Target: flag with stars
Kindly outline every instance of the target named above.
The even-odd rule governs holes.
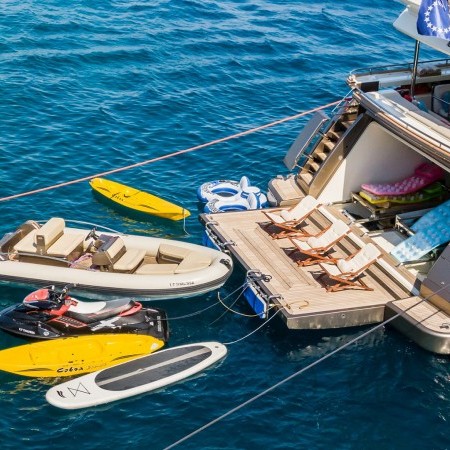
[[[422,0],[419,10],[417,22],[417,32],[422,35],[434,36],[440,38],[445,39],[450,41],[450,17],[448,0]]]

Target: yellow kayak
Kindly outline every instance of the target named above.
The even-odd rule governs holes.
[[[90,185],[93,190],[107,199],[121,206],[136,212],[148,214],[176,221],[187,217],[191,214],[187,209],[167,201],[152,194],[124,185],[120,183],[102,178],[95,178],[90,181]]]
[[[58,377],[71,376],[93,372],[138,357],[145,356],[163,347],[164,342],[151,336],[134,334],[104,334],[63,338],[22,345],[0,351],[0,370],[6,371],[19,375],[33,377]]]

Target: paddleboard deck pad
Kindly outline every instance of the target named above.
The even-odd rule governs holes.
[[[102,370],[79,377],[55,386],[47,391],[46,398],[49,403],[57,407],[65,409],[77,409],[102,404],[147,392],[172,384],[195,374],[205,369],[226,356],[227,350],[223,344],[216,342],[202,342],[162,350],[150,355],[142,357]]]

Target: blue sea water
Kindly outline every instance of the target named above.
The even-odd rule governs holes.
[[[414,43],[391,27],[403,5],[389,0],[348,0],[344,2],[294,0],[235,0],[73,1],[3,0],[0,4],[0,160],[2,171],[0,198],[90,176],[216,140],[338,100],[349,91],[344,78],[354,68],[412,61]],[[29,379],[0,372],[0,435],[1,449],[44,449],[165,448],[365,332],[370,328],[312,332],[288,331],[276,317],[257,331],[261,320],[224,312],[215,292],[195,298],[157,303],[171,316],[171,345],[207,340],[231,342],[250,336],[228,347],[227,359],[198,377],[151,394],[81,411],[60,411],[45,402],[45,392],[56,380]],[[449,449],[447,425],[450,417],[450,386],[448,358],[427,353],[393,330],[382,328],[181,443],[183,449]],[[156,219],[141,221],[124,216],[93,198],[87,181],[2,202],[0,232],[6,232],[27,219],[44,219],[54,215],[106,225],[121,231],[202,242],[196,189],[201,182],[222,178],[238,179],[245,174],[262,189],[277,174],[286,172],[281,160],[307,119],[302,118],[219,144],[114,174],[108,177],[157,194],[193,211],[184,226]],[[232,303],[244,279],[238,268],[220,293]],[[0,307],[17,302],[29,291],[21,288],[1,287]],[[24,343],[19,339],[0,333],[1,348]],[[239,299],[234,308],[247,315],[248,307]]]

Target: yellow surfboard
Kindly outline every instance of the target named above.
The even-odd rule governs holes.
[[[95,178],[89,181],[91,188],[97,193],[109,200],[121,206],[136,212],[148,214],[176,221],[180,220],[189,216],[190,212],[186,209],[182,207],[167,201],[152,194],[124,185],[120,183],[102,178]]]
[[[22,345],[0,351],[0,369],[9,372],[20,375],[32,377],[60,377],[71,376],[93,372],[138,357],[145,356],[163,347],[164,342],[148,335],[130,334],[104,334],[63,338]]]

